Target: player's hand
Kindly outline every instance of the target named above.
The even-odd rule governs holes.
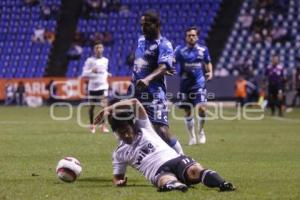
[[[146,89],[149,85],[149,81],[146,79],[141,79],[137,81],[136,85],[136,89],[138,90],[142,90]]]
[[[176,74],[177,73],[175,68],[172,67],[172,68],[166,71],[166,75],[172,76]]]
[[[126,176],[124,180],[119,180],[115,182],[115,185],[119,187],[124,186],[126,186],[127,182],[127,178]]]
[[[206,75],[206,80],[211,80],[213,78],[213,74],[210,70],[210,72],[208,72],[204,75]]]
[[[108,106],[107,108],[106,108],[99,112],[95,118],[93,123],[94,125],[101,124],[105,121],[106,118],[110,115],[109,108]]]

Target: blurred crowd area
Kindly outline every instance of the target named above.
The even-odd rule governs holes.
[[[224,77],[231,75],[238,77],[238,80],[243,79],[248,82],[248,91],[255,87],[257,91],[264,91],[268,96],[268,72],[273,65],[272,58],[276,57],[278,67],[282,77],[281,84],[285,93],[292,92],[297,96],[299,89],[300,51],[300,37],[299,33],[300,27],[300,2],[296,0],[245,0],[242,6],[239,14],[220,58],[216,66],[215,77]]]

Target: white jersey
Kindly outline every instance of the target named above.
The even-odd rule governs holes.
[[[150,122],[148,118],[145,120],[136,120],[135,124],[136,130],[135,130],[138,134],[137,136],[131,145],[129,145],[121,141],[118,147],[113,154],[113,174],[125,174],[127,165],[129,165],[141,172],[146,178],[153,183],[156,183],[155,176],[157,171],[163,164],[172,159],[179,157],[180,155],[174,150],[165,143],[153,129]]]
[[[104,57],[98,58],[94,57],[90,57],[85,61],[82,74],[83,77],[88,77],[89,79],[88,90],[90,91],[107,90],[109,87],[107,79],[108,77],[108,59]],[[91,71],[95,68],[96,72]]]

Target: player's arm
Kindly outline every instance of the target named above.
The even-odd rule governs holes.
[[[116,187],[126,186],[127,182],[127,177],[125,177],[125,174],[114,174],[113,177],[113,185],[118,186]]]
[[[81,76],[84,77],[90,77],[94,76],[96,72],[94,71],[96,70],[89,66],[91,65],[91,64],[89,59],[87,59],[84,64],[82,74]]]
[[[106,69],[108,77],[112,77],[112,75],[109,71],[109,60],[107,58],[107,64],[106,62],[107,71]]]
[[[136,86],[137,89],[140,90],[144,89],[149,86],[149,83],[153,80],[157,78],[166,74],[167,74],[167,68],[165,64],[159,64],[158,68],[156,69],[150,74],[146,77],[137,81]]]
[[[174,55],[172,61],[173,67],[171,68],[173,73],[170,75],[174,75],[177,74],[178,71],[180,75],[180,69],[179,60],[181,59],[180,55],[180,51],[181,47],[179,44],[175,49],[174,51]]]
[[[127,165],[125,160],[120,159],[120,154],[118,154],[118,149],[114,151],[112,156],[113,162],[113,177],[112,179],[113,185],[118,186],[126,186],[127,182],[127,177],[125,177],[125,176]]]
[[[205,76],[206,74],[206,79],[209,80],[211,80],[213,77],[213,66],[211,62],[210,62],[206,64],[205,65],[206,72]]]
[[[147,113],[145,109],[138,99],[133,98],[133,99],[126,100],[118,102],[112,105],[105,108],[97,114],[97,115],[94,121],[94,125],[103,123],[105,118],[112,114],[116,111],[119,110],[129,109],[133,109],[135,116],[138,119],[147,119],[148,117]]]
[[[211,80],[213,77],[213,66],[211,62],[211,59],[208,48],[206,46],[204,53],[204,57],[205,69],[206,73],[205,71],[206,80]]]

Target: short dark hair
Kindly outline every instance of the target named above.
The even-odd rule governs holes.
[[[195,30],[197,35],[199,36],[199,32],[200,32],[198,28],[199,27],[193,26],[191,26],[187,28],[185,32],[186,35],[187,33],[188,32],[192,30]]]
[[[159,26],[160,24],[160,17],[158,13],[153,10],[147,10],[149,11],[144,12],[142,16],[147,17],[148,17],[151,22]]]
[[[96,40],[98,41],[95,41],[93,47],[95,47],[97,45],[103,45],[104,46],[102,42],[100,40]]]
[[[111,127],[114,132],[119,128],[125,127],[123,126],[130,124],[128,125],[133,126],[134,124],[134,117],[133,112],[129,112],[128,110],[124,111],[119,111],[115,112],[108,117],[108,121]]]

